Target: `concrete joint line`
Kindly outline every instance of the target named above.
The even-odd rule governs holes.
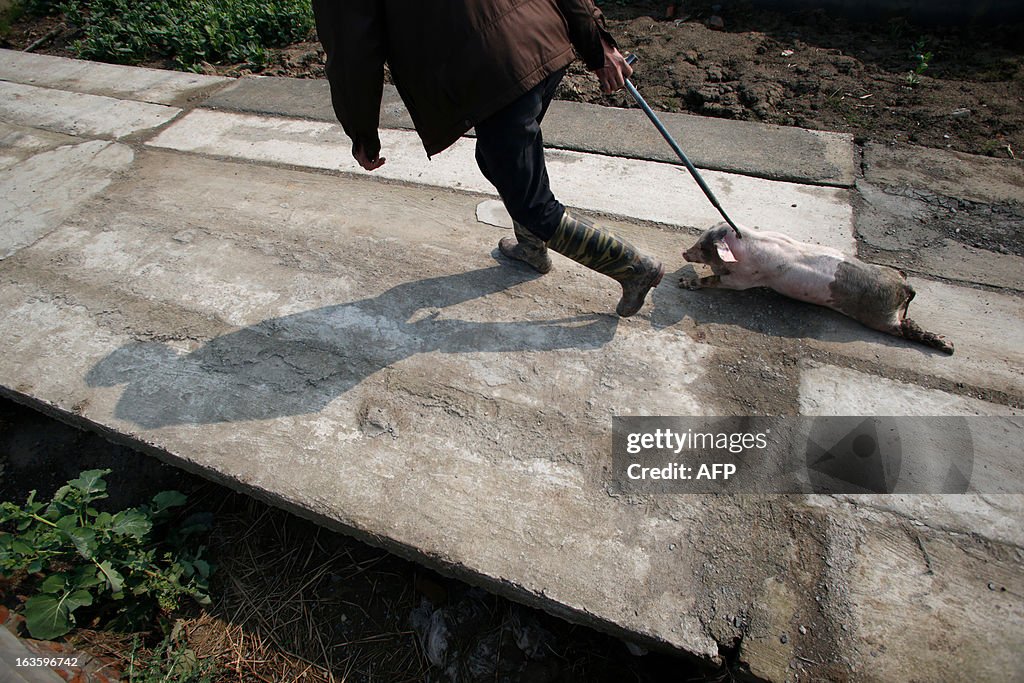
[[[381,137],[388,163],[370,175],[360,169],[350,157],[350,144],[337,123],[230,113],[201,108],[192,110],[147,143],[152,146],[186,152],[272,164],[343,172],[377,179],[448,188],[461,192],[496,196],[493,189],[476,167],[473,140],[463,139],[428,162],[416,134],[405,130],[381,130]],[[565,204],[589,211],[700,230],[719,221],[720,217],[681,165],[553,149],[548,154],[548,167],[554,191]],[[789,233],[798,239],[833,246],[849,253],[854,252],[853,221],[849,190],[765,180],[731,173],[708,171],[705,177],[736,220]]]

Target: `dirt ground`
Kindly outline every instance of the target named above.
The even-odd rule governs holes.
[[[791,15],[746,9],[729,2],[716,14],[707,3],[686,2],[673,21],[656,20],[636,9],[608,7],[611,28],[623,48],[635,52],[640,59],[634,80],[641,93],[658,109],[851,133],[861,140],[903,142],[1006,158],[1017,154],[1024,145],[1024,43],[1019,42],[1020,31],[1007,28],[921,28],[899,18],[860,24],[817,11]],[[602,102],[595,85],[577,68],[566,84],[565,98]],[[627,96],[620,94],[605,102],[625,106]]]
[[[604,2],[602,6],[621,48],[639,55],[634,82],[655,109],[852,133],[861,141],[908,143],[1013,159],[1024,150],[1024,42],[1019,41],[1021,26],[969,27],[925,27],[897,18],[857,22],[816,11],[792,14],[749,9],[744,4],[660,0],[649,2]],[[207,72],[235,76],[251,74],[313,78],[323,78],[323,54],[316,42],[303,42],[276,51],[264,68],[243,64],[207,65]],[[593,78],[578,62],[565,78],[558,98],[617,106],[634,106],[625,93],[603,96]],[[59,18],[22,20],[13,26],[2,46],[22,49],[60,24]],[[71,28],[36,51],[71,56]]]

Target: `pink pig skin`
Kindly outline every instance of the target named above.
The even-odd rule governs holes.
[[[702,234],[695,245],[682,253],[687,261],[709,265],[714,275],[696,278],[683,278],[679,286],[691,289],[713,287],[740,290],[756,287],[766,287],[791,298],[828,307],[847,315],[874,329],[925,344],[951,354],[954,346],[940,336],[923,330],[906,316],[908,305],[916,294],[903,273],[894,269],[867,263],[832,248],[800,242],[781,233],[751,229],[743,230],[743,239],[737,238],[727,223],[720,223]]]

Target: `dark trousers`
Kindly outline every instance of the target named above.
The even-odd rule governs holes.
[[[564,209],[551,192],[544,159],[543,141],[540,126],[555,91],[564,74],[564,70],[560,70],[492,116],[476,124],[476,160],[484,176],[494,185],[512,219],[546,241],[551,238],[561,219]]]

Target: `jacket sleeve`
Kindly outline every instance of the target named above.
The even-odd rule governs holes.
[[[326,75],[330,85],[332,102],[336,116],[355,146],[361,146],[371,158],[380,152],[380,142],[378,132],[384,74],[383,68],[386,57],[386,35],[382,4],[377,0],[312,0],[317,33],[327,56]]]
[[[617,47],[617,43],[607,30],[603,13],[594,4],[592,0],[557,0],[557,4],[567,22],[569,37],[576,51],[589,69],[594,70],[604,67],[604,55],[601,39],[604,38],[612,47]]]

